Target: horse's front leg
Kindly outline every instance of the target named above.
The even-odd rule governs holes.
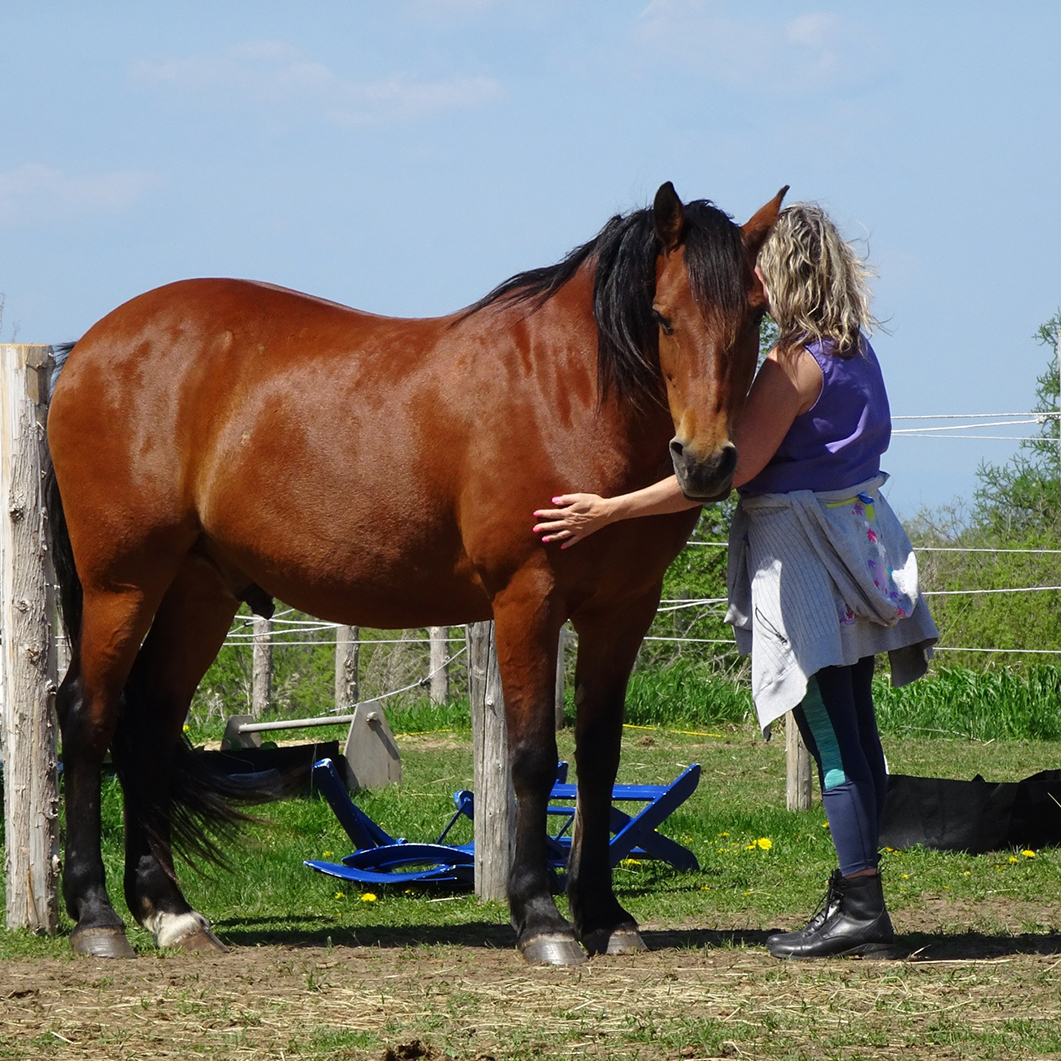
[[[556,779],[557,757],[554,698],[559,619],[542,615],[547,609],[495,601],[495,635],[504,695],[508,747],[513,785],[517,801],[514,854],[508,884],[511,919],[517,933],[517,944],[528,962],[558,965],[580,964],[586,960],[570,923],[560,914],[552,894],[546,838],[548,796]]]
[[[655,613],[659,597],[654,597],[577,615],[573,619],[579,638],[575,693],[576,715],[576,758],[578,789],[577,811],[568,868],[567,888],[573,917],[581,939],[589,953],[621,954],[646,950],[634,918],[620,904],[614,895],[609,850],[611,830],[612,791],[618,771],[626,686],[642,640]]]

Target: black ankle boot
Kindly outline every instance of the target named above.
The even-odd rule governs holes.
[[[765,943],[769,952],[777,958],[811,958],[831,956],[897,957],[900,953],[883,897],[880,874],[851,877],[842,877],[837,870],[830,879],[828,892],[822,907],[802,931],[770,935]]]

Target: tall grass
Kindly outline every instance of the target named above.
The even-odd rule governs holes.
[[[1061,740],[1061,666],[1040,665],[1024,670],[1005,669],[983,673],[956,667],[941,667],[922,680],[900,689],[892,688],[883,665],[873,687],[881,731],[899,736],[964,738],[978,740]],[[741,726],[755,719],[748,683],[731,681],[712,672],[706,665],[680,659],[669,666],[634,673],[627,696],[627,722],[648,725],[696,724],[703,726]]]
[[[1041,665],[1024,670],[1006,669],[986,672],[943,666],[913,684],[900,689],[892,688],[883,661],[873,685],[881,733],[904,737],[1042,741],[1061,740],[1061,666]],[[626,721],[632,725],[740,729],[755,729],[755,714],[747,679],[722,676],[710,664],[680,657],[669,665],[635,670],[626,697]],[[467,727],[469,723],[468,701],[456,699],[445,705],[433,705],[423,696],[388,705],[387,718],[394,732],[419,733]],[[218,740],[224,727],[221,716],[204,722],[192,716],[189,735],[194,745]],[[345,737],[345,729],[340,725],[335,731],[318,729],[283,731],[283,739],[312,741]],[[573,692],[567,688],[567,722],[573,722]]]
[[[902,689],[893,689],[883,677],[876,680],[874,688],[880,726],[883,732],[899,735],[962,737],[979,740],[1055,740],[1061,738],[1061,667],[1040,665],[1024,671],[1006,669],[983,673],[955,667],[942,667],[930,677]]]
[[[629,723],[643,725],[662,725],[689,724],[705,726],[741,725],[754,715],[750,692],[746,683],[737,683],[723,678],[708,664],[680,658],[666,666],[636,671],[631,679],[626,698],[626,719]]]

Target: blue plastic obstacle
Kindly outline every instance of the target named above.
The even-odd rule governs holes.
[[[464,789],[454,794],[456,810],[434,843],[418,843],[391,836],[353,803],[332,760],[327,757],[314,764],[313,779],[356,849],[338,863],[306,859],[305,865],[325,874],[364,884],[428,883],[470,887],[474,882],[474,844],[452,845],[443,841],[460,818],[474,819],[474,794]],[[612,803],[644,803],[643,807],[632,815],[612,806],[609,860],[612,867],[624,859],[660,859],[685,872],[700,868],[693,851],[660,833],[657,828],[696,790],[700,777],[700,766],[695,763],[667,785],[614,785]],[[548,841],[550,864],[554,870],[564,870],[570,851],[577,787],[566,782],[567,763],[560,763],[547,813],[558,822]]]

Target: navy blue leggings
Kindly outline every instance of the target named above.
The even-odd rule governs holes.
[[[862,869],[877,867],[879,859],[878,839],[887,782],[885,761],[878,733],[872,696],[873,657],[865,657],[853,666],[823,668],[809,679],[806,697],[793,713],[805,743],[817,764],[825,808],[842,875],[848,876]]]

